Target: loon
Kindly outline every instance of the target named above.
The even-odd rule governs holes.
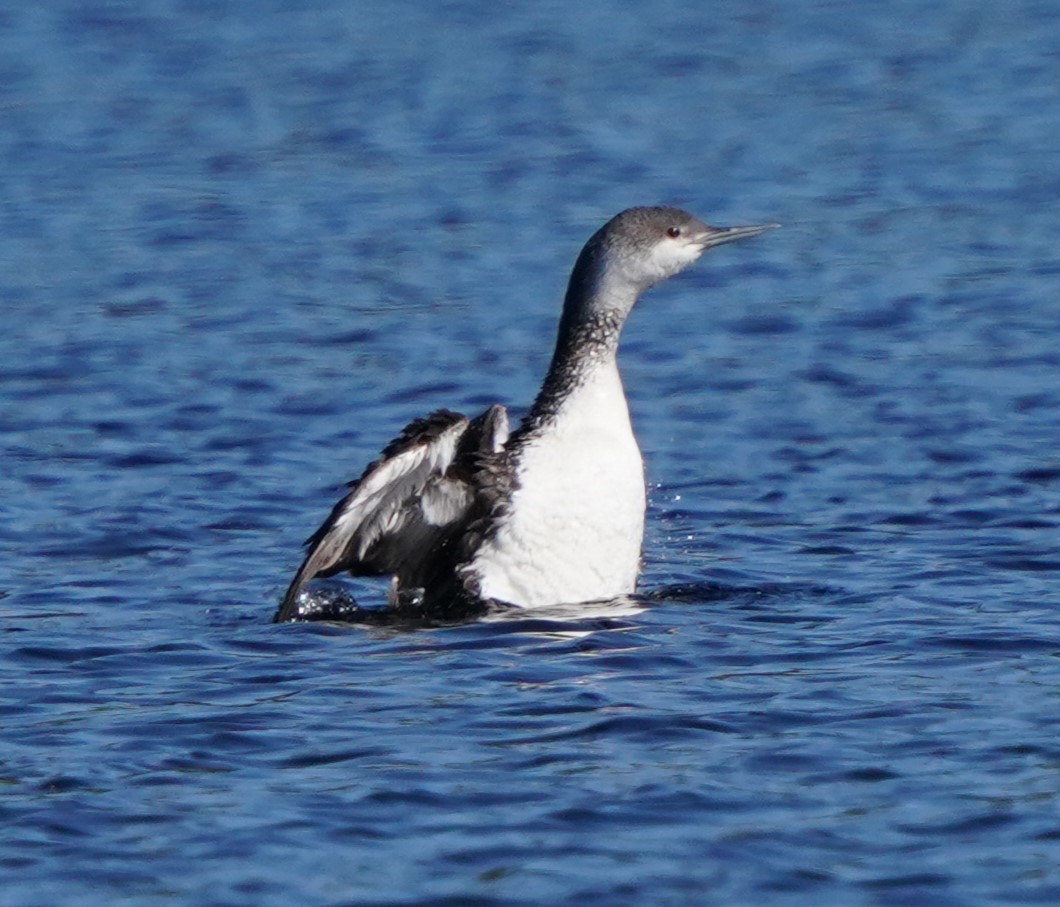
[[[673,207],[634,207],[619,213],[588,239],[571,273],[551,364],[535,401],[516,431],[510,432],[506,407],[496,404],[474,419],[443,409],[410,423],[365,471],[306,544],[308,553],[289,586],[274,619],[279,623],[307,617],[313,610],[301,591],[311,579],[346,571],[359,576],[392,576],[388,600],[391,608],[414,607],[418,613],[445,616],[495,601],[526,608],[612,599],[634,593],[640,571],[646,504],[644,465],[633,431],[617,360],[620,333],[633,306],[647,289],[689,267],[708,249],[761,234],[777,224],[718,228]]]

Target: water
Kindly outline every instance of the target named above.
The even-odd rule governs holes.
[[[0,872],[4,904],[907,905],[1056,904],[1060,899],[1060,661],[1060,393],[1058,12],[1052,2],[887,2],[853,10],[837,4],[540,3],[518,10],[475,3],[395,4],[369,14],[338,3],[54,2],[0,12],[0,300],[2,710]],[[547,361],[566,273],[587,235],[625,205],[678,203],[717,223],[783,222],[783,230],[716,253],[645,300],[625,334],[624,372],[653,487],[642,611],[514,617],[434,629],[269,624],[307,536],[362,465],[411,417],[435,408],[529,403]]]

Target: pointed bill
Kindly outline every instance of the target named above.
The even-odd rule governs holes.
[[[718,227],[707,226],[707,230],[695,237],[695,241],[705,250],[724,244],[749,238],[756,236],[771,229],[778,228],[780,224],[771,224],[748,226]]]

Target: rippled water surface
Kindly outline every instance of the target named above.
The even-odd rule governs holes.
[[[0,439],[0,715],[0,874],[3,904],[462,905],[959,905],[1060,903],[1060,299],[1060,11],[1053,2],[741,3],[391,4],[369,13],[341,3],[58,0],[0,11]],[[593,615],[564,611],[431,628],[268,623],[309,534],[360,467],[410,418],[437,407],[526,406],[546,366],[567,271],[584,240],[617,209],[656,202],[680,204],[717,223],[780,221],[784,229],[717,253],[646,298],[626,329],[623,369],[653,488],[642,600]]]

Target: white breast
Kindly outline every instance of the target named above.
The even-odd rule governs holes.
[[[564,402],[555,422],[523,448],[517,468],[517,486],[508,515],[476,555],[472,565],[484,596],[528,607],[606,599],[634,592],[640,567],[645,507],[643,462],[630,423],[627,405],[616,364],[602,362]]]

